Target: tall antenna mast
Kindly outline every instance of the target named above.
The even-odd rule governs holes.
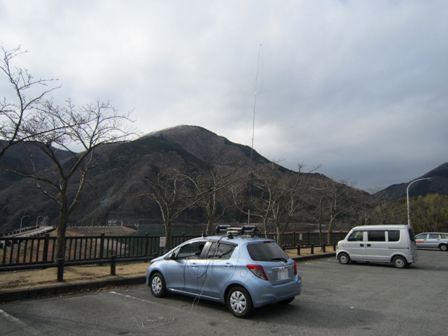
[[[252,171],[252,166],[254,146],[255,125],[256,109],[257,98],[258,90],[258,86],[260,66],[261,54],[262,48],[262,44],[259,44],[257,59],[256,75],[255,80],[254,90],[254,94],[252,122],[252,136],[251,140],[250,161],[250,167],[249,167]],[[248,205],[247,203],[248,209],[248,224],[250,224],[251,218],[251,214],[249,204],[250,206],[251,196],[251,185],[249,180],[249,183],[248,188],[249,186],[248,195]]]
[[[255,81],[254,90],[253,113],[252,124],[252,132],[251,145],[250,158],[250,162],[252,163],[254,147],[255,124],[256,111],[256,107],[258,90],[258,85],[260,66],[261,54],[262,48],[262,44],[259,44],[257,60],[257,64]]]

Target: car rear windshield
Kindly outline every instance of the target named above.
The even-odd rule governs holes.
[[[280,260],[285,261],[289,258],[284,251],[280,247],[277,243],[269,241],[265,241],[265,242],[249,244],[247,247],[249,254],[252,260],[257,261],[276,261]]]

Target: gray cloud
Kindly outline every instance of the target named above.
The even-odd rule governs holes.
[[[121,110],[134,110],[133,116],[144,133],[179,124],[198,124],[240,143],[250,144],[253,96],[258,46],[262,42],[262,65],[257,109],[255,147],[262,154],[292,169],[300,161],[310,167],[321,164],[321,171],[336,179],[350,180],[362,188],[377,188],[408,180],[447,160],[445,145],[448,139],[446,124],[448,117],[446,90],[448,41],[446,40],[448,4],[442,1],[203,1],[38,1],[0,1],[0,42],[8,48],[21,44],[31,52],[20,60],[37,75],[61,78],[63,88],[57,92],[57,99],[72,98],[80,104],[99,99],[110,100]]]

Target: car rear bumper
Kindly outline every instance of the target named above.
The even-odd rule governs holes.
[[[300,276],[294,276],[293,280],[283,284],[274,285],[267,281],[259,279],[257,284],[250,292],[252,300],[254,307],[260,307],[265,305],[282,301],[300,294],[302,281]]]

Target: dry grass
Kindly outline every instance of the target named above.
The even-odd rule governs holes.
[[[6,272],[0,273],[0,291],[13,288],[23,288],[57,283],[56,279],[57,273],[57,268],[47,268],[49,269],[37,270],[29,270]],[[71,283],[83,281],[103,279],[111,277],[110,272],[110,265],[99,266],[97,265],[88,265],[84,266],[66,266],[64,269],[64,282]],[[116,269],[117,276],[123,276],[144,275],[148,264],[144,262],[137,262],[139,263],[117,264]]]

